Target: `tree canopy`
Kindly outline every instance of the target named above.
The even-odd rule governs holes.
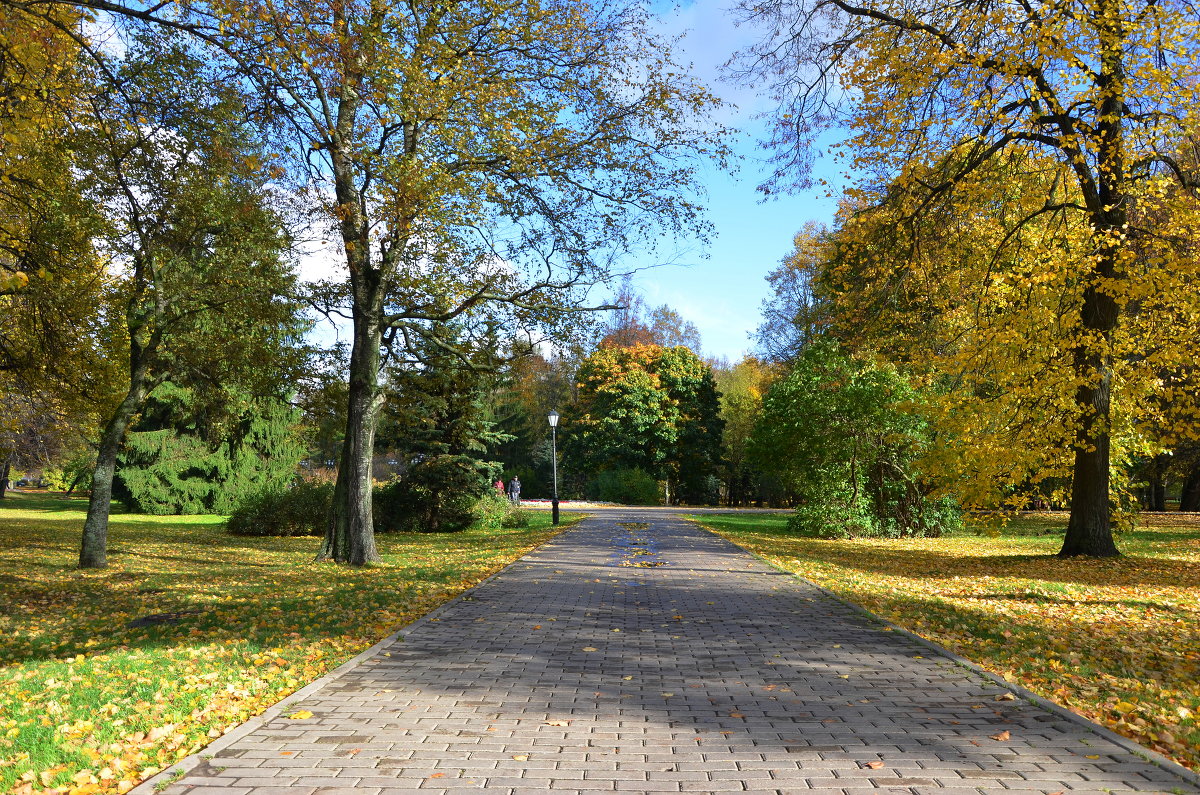
[[[719,401],[711,368],[687,348],[637,345],[625,347],[602,347],[582,362],[577,374],[578,400],[564,420],[564,457],[575,467],[597,472],[607,469],[638,469],[667,483],[667,501],[705,502],[714,497],[713,479],[720,461],[723,423],[719,416]]]
[[[773,140],[778,170],[769,189],[805,181],[809,173],[815,135],[837,123],[852,130],[844,151],[862,178],[848,196],[854,211],[878,206],[890,214],[883,253],[879,234],[857,235],[859,228],[848,222],[844,242],[864,256],[896,262],[920,256],[945,227],[930,218],[951,207],[964,224],[981,210],[984,221],[1000,226],[978,268],[955,271],[977,296],[989,292],[995,276],[987,263],[1016,259],[1021,273],[1014,294],[1054,281],[1063,288],[1051,335],[1036,326],[1011,330],[1057,352],[1054,368],[1070,371],[1066,393],[1055,396],[1055,420],[1070,429],[1072,515],[1061,555],[1114,555],[1109,494],[1114,389],[1124,387],[1113,369],[1120,352],[1119,319],[1135,314],[1162,320],[1163,313],[1150,310],[1159,289],[1193,273],[1195,262],[1181,227],[1153,228],[1151,217],[1193,218],[1197,211],[1194,157],[1197,17],[1183,4],[1113,0],[1078,0],[1050,5],[997,0],[969,6],[937,5],[916,8],[900,0],[773,0],[741,6],[746,15],[766,25],[767,36],[742,59],[745,75],[768,78],[780,103]]]

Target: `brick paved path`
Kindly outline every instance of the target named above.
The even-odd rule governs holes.
[[[1199,793],[1200,788],[1051,713],[1023,701],[996,701],[1005,690],[765,564],[695,526],[659,514],[645,515],[649,529],[622,527],[620,515],[610,514],[586,522],[543,547],[385,648],[282,711],[311,710],[307,721],[277,716],[225,747],[163,791],[167,794],[443,792],[482,787],[496,791],[753,792],[897,793],[1118,792]]]

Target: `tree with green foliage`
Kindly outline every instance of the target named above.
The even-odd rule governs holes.
[[[382,410],[378,446],[397,458],[401,474],[379,494],[376,525],[381,529],[413,529],[423,531],[462,530],[474,520],[472,509],[477,500],[488,493],[501,465],[485,458],[490,450],[507,438],[495,428],[490,401],[501,360],[494,328],[470,329],[461,325],[437,330],[417,346],[411,359],[387,369],[386,402]],[[432,338],[453,340],[452,351],[432,342]]]
[[[917,467],[921,454],[931,441],[927,424],[915,410],[920,398],[893,366],[854,360],[840,353],[835,344],[819,341],[807,345],[791,364],[788,372],[771,386],[763,401],[762,414],[751,439],[750,456],[760,467],[777,473],[797,495],[799,506],[789,525],[798,532],[816,537],[901,536],[937,535],[958,521],[958,511],[951,502],[939,498]]]
[[[504,465],[505,478],[518,475],[523,483],[523,494],[535,497],[551,497],[553,475],[551,434],[547,419],[550,410],[561,412],[574,401],[574,376],[582,357],[570,351],[558,351],[548,357],[536,352],[513,358],[500,373],[500,385],[493,396],[492,403],[497,429],[505,433],[506,439],[493,448],[493,456]],[[558,470],[560,494],[580,493],[569,461],[560,460]]]
[[[677,501],[706,502],[712,500],[719,458],[723,424],[719,416],[719,400],[711,368],[685,347],[664,348],[652,345],[634,345],[625,347],[603,347],[583,361],[577,375],[578,401],[564,417],[563,455],[577,467],[596,473],[609,469],[639,469],[666,483],[666,497],[669,505]]]
[[[276,381],[284,366],[260,366],[287,349],[287,339],[298,331],[292,274],[284,258],[288,243],[278,216],[271,208],[265,183],[269,180],[244,101],[232,81],[178,40],[154,31],[129,31],[120,54],[103,56],[108,79],[88,100],[89,113],[76,130],[79,176],[84,193],[106,219],[94,246],[107,257],[106,335],[125,352],[124,387],[110,405],[101,433],[79,560],[81,568],[104,567],[109,509],[117,459],[130,424],[149,396],[164,382],[180,377],[217,383],[238,383],[263,394],[280,385],[254,381]]]
[[[345,255],[345,278],[327,283],[319,301],[350,316],[353,326],[346,424],[333,512],[319,557],[359,565],[375,561],[371,497],[375,432],[385,393],[380,378],[385,350],[404,350],[441,324],[484,312],[514,331],[539,330],[564,340],[577,331],[576,317],[590,308],[585,288],[609,277],[616,257],[693,230],[703,231],[695,195],[697,163],[711,153],[724,156],[723,131],[706,118],[716,100],[669,59],[669,43],[653,35],[647,10],[635,2],[488,0],[471,4],[354,2],[327,0],[211,0],[202,7],[218,19],[227,48],[284,116],[281,151]]]
[[[735,365],[714,368],[715,383],[720,395],[720,416],[723,421],[722,446],[723,467],[722,477],[726,490],[726,503],[731,506],[749,505],[757,501],[775,501],[781,497],[770,469],[764,470],[752,463],[749,453],[750,439],[761,418],[763,399],[770,385],[778,375],[777,369],[753,357],[746,357]]]
[[[204,391],[165,382],[147,400],[128,434],[117,466],[113,496],[135,511],[154,514],[229,514],[250,495],[281,490],[293,479],[304,451],[297,439],[299,412],[278,398],[254,398],[227,388]]]

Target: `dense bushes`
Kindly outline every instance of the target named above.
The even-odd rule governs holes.
[[[298,480],[288,488],[270,490],[245,498],[229,518],[227,531],[236,535],[259,536],[323,536],[326,518],[332,501],[334,486],[332,482],[322,482],[307,480]]]
[[[490,528],[524,527],[529,523],[527,514],[490,489],[483,492],[470,480],[460,480],[454,489],[440,482],[436,487],[424,478],[434,478],[433,471],[418,471],[375,488],[373,495],[373,513],[376,532],[457,532],[477,523]],[[232,515],[227,526],[229,532],[236,535],[271,536],[319,536],[323,534],[334,491],[334,483],[301,480],[284,489],[271,490],[246,498]],[[454,478],[452,467],[442,475]]]
[[[231,513],[246,500],[282,491],[291,480],[303,452],[294,433],[299,414],[282,400],[246,400],[243,404],[227,396],[204,399],[194,391],[167,382],[149,399],[136,427],[128,434],[114,482],[114,496],[135,512],[161,515],[172,514]]]
[[[490,492],[479,499],[473,507],[479,524],[489,529],[526,527],[529,523],[528,513],[523,509],[512,504],[508,498],[494,492]]]
[[[954,501],[937,496],[935,486],[920,470],[920,458],[931,443],[931,430],[919,413],[920,397],[894,368],[851,359],[830,344],[814,343],[805,348],[782,379],[775,383],[764,398],[763,411],[752,438],[750,455],[765,470],[774,470],[797,499],[798,507],[788,526],[796,534],[825,538],[935,536],[960,524],[960,513]]]
[[[640,468],[615,468],[601,471],[592,484],[590,490],[598,500],[633,505],[656,505],[660,503],[660,488],[654,477]]]
[[[463,530],[480,518],[475,505],[492,490],[489,484],[494,474],[491,464],[463,455],[430,455],[412,466],[400,476],[376,490],[374,506],[374,524],[377,532],[453,532]]]

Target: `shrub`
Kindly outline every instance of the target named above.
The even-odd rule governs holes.
[[[467,528],[481,517],[478,505],[491,489],[489,483],[490,465],[465,456],[441,455],[427,458],[414,465],[401,476],[375,490],[374,523],[377,532],[457,532]]]
[[[929,424],[919,410],[923,398],[895,367],[858,360],[840,353],[834,344],[815,343],[806,347],[783,378],[773,384],[764,398],[762,412],[751,439],[750,455],[761,470],[776,473],[801,504],[788,526],[798,534],[820,538],[936,536],[961,522],[954,502],[934,497],[936,484],[919,469],[922,455],[934,442]]]
[[[502,518],[501,527],[510,529],[527,527],[530,521],[528,512],[521,508],[513,506],[509,512]]]
[[[228,532],[235,535],[254,536],[318,536],[323,535],[334,492],[334,483],[306,480],[297,480],[288,488],[281,490],[269,490],[244,498],[229,519],[226,526]]]
[[[660,492],[658,483],[650,474],[638,468],[619,468],[602,471],[593,482],[591,490],[599,500],[635,505],[657,505],[660,501]]]
[[[114,496],[134,512],[162,515],[177,514],[229,513],[257,495],[285,490],[304,451],[295,438],[296,410],[281,401],[258,400],[225,423],[211,421],[194,391],[167,383],[150,400],[136,427],[129,432],[114,481]]]

